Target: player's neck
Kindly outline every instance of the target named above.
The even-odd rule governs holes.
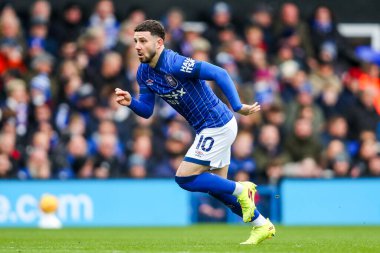
[[[159,59],[161,55],[161,54],[165,48],[163,45],[158,51],[151,61],[150,60],[149,66],[153,68],[156,66]]]

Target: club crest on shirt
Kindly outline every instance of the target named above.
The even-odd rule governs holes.
[[[146,84],[149,85],[153,85],[154,81],[152,79],[148,79],[147,81],[146,79]]]
[[[178,81],[171,75],[165,75],[165,78],[168,84],[174,88],[176,88],[178,85]]]

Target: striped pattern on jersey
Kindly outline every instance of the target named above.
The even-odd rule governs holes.
[[[214,93],[204,80],[198,79],[201,63],[190,58],[187,58],[167,49],[165,49],[161,54],[157,64],[155,68],[151,68],[148,64],[140,64],[137,74],[137,78],[140,88],[140,92],[151,92],[156,94],[166,101],[179,113],[184,117],[195,130],[198,134],[203,128],[211,128],[223,126],[229,122],[233,116],[232,112],[228,108]]]

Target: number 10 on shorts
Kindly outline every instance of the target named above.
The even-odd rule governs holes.
[[[207,152],[211,150],[214,143],[214,139],[211,137],[204,137],[204,135],[201,135],[198,143],[196,147],[196,149],[202,148],[201,149],[205,152]]]

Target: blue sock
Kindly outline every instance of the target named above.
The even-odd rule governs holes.
[[[252,221],[256,220],[259,216],[260,214],[260,213],[257,209],[257,207],[254,211],[254,215],[251,220]]]
[[[237,200],[237,197],[233,196],[234,195],[222,194],[209,194],[211,195],[223,203],[228,207],[232,210],[231,211],[241,217],[242,217],[242,212],[240,204]],[[251,220],[252,221],[259,217],[260,213],[256,208],[254,211],[254,215]]]
[[[235,182],[211,173],[204,173],[192,176],[182,177],[175,177],[175,180],[180,187],[186,190],[193,192],[201,192],[213,194],[227,194],[231,195],[234,191],[236,186]]]

